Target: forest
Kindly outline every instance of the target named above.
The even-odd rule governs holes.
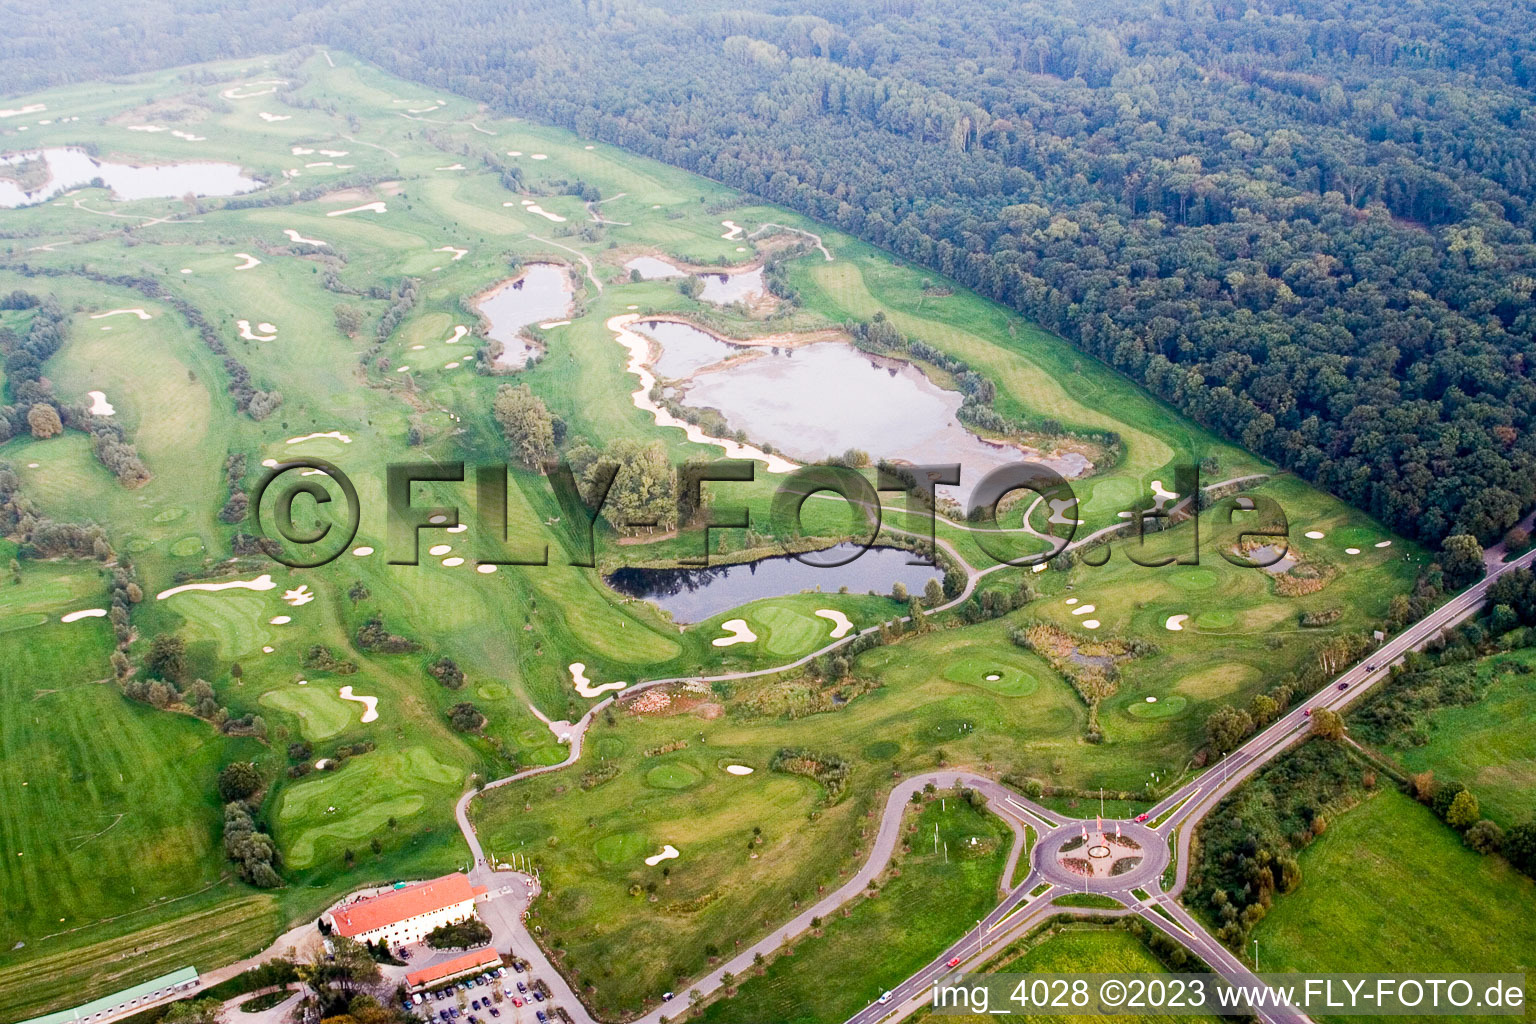
[[[1519,4],[1433,0],[1129,0],[1002,4],[978,0],[745,4],[715,0],[666,7],[633,0],[476,0],[428,10],[398,1],[275,2],[237,11],[181,1],[122,11],[118,26],[102,26],[85,0],[15,10],[0,55],[9,90],[315,43],[345,49],[396,73],[677,164],[820,219],[957,280],[1047,326],[1202,422],[1425,542],[1464,532],[1494,541],[1536,502],[1532,193],[1536,172],[1536,11]]]

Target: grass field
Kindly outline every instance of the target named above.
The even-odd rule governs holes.
[[[1012,832],[1001,822],[956,798],[941,802],[931,801],[919,812],[909,815],[921,840],[899,861],[900,875],[884,882],[877,897],[859,900],[845,916],[835,916],[824,924],[823,935],[799,942],[792,956],[777,957],[762,975],[743,979],[736,995],[711,1004],[702,1019],[723,1024],[740,1021],[828,1022],[844,1020],[932,959],[995,904],[997,882],[1012,841]],[[937,825],[940,853],[928,842]],[[977,853],[966,853],[978,839]]]
[[[1536,883],[1512,870],[1503,860],[1473,853],[1427,809],[1394,791],[1385,791],[1330,823],[1327,831],[1301,854],[1302,886],[1293,894],[1279,898],[1255,930],[1264,971],[1360,972],[1527,971],[1536,958],[1536,925],[1528,911],[1536,901]],[[1525,1020],[1532,1019],[1529,984]]]

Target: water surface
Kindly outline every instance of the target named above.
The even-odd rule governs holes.
[[[701,368],[721,361],[744,350],[740,347],[731,345],[692,325],[671,321],[643,321],[635,324],[634,329],[640,333],[655,339],[661,346],[661,355],[650,364],[659,378],[670,379],[685,378]]]
[[[198,161],[138,166],[93,157],[83,149],[72,147],[50,147],[0,156],[0,165],[12,166],[40,158],[47,162],[48,182],[29,192],[12,180],[0,179],[0,208],[15,208],[49,200],[71,189],[87,186],[99,178],[112,192],[116,199],[125,201],[156,198],[177,198],[187,195],[219,197],[246,193],[262,187],[264,182],[245,176],[236,164]]]
[[[572,308],[572,288],[565,267],[550,263],[529,263],[517,277],[504,282],[476,303],[475,307],[489,322],[487,337],[502,342],[503,350],[494,362],[496,366],[511,369],[522,369],[537,347],[521,336],[522,329],[538,322],[566,317]]]

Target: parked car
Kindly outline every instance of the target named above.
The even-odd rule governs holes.
[[[522,981],[518,981],[517,988],[520,993],[526,994],[528,991],[526,984]]]
[[[495,1018],[500,1016],[500,1012],[498,1008],[494,1006],[489,1007],[489,1011],[492,1017]]]
[[[532,993],[534,1000],[540,1002],[544,1001],[544,995],[539,990],[534,990]]]
[[[536,1012],[536,1016],[540,1024],[546,1024],[549,1017],[541,1010]]]
[[[517,997],[512,997],[512,1002],[514,1007],[520,1008],[524,1005],[522,999]]]

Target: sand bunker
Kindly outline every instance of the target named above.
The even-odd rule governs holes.
[[[454,163],[456,164],[434,168],[438,171],[460,171],[466,168],[460,163]]]
[[[731,440],[709,436],[699,427],[675,416],[652,400],[650,394],[657,381],[646,365],[650,359],[650,343],[648,339],[630,330],[629,326],[640,318],[637,314],[625,314],[609,318],[605,325],[629,352],[628,371],[638,377],[640,385],[632,394],[633,405],[651,414],[658,426],[680,428],[692,442],[720,446],[728,457],[751,459],[765,463],[769,473],[791,473],[797,466],[780,456],[767,453],[758,448]]]
[[[744,776],[752,774],[754,769],[745,765],[734,764],[725,766],[725,771],[730,774],[737,776]]]
[[[136,125],[128,127],[128,130],[140,132],[153,133],[158,133],[167,131],[167,127],[154,125]]]
[[[746,621],[738,618],[725,621],[721,624],[721,628],[727,631],[729,635],[712,640],[712,645],[718,647],[726,647],[741,643],[755,642],[758,638],[754,632],[750,629]]]
[[[565,222],[567,218],[563,216],[544,209],[536,203],[530,202],[525,202],[524,205],[526,212],[541,216],[552,222]]]
[[[721,237],[728,240],[735,240],[744,229],[730,220],[724,220],[719,223],[728,229]]]
[[[1083,620],[1081,624],[1084,628],[1091,630],[1099,628],[1101,624],[1099,620],[1093,619]]]
[[[286,590],[282,599],[292,606],[297,607],[309,603],[314,600],[316,595],[308,589],[307,584],[302,584],[295,589]]]
[[[506,151],[508,156],[518,157],[522,155],[522,151]]]
[[[349,151],[325,149],[319,149],[318,152],[322,155],[333,157],[343,157],[349,155]]]
[[[32,104],[16,109],[10,109],[0,110],[0,118],[7,118],[32,114],[42,112],[46,110],[46,104]]]
[[[383,213],[387,212],[386,202],[376,201],[355,207],[327,212],[326,217],[333,217],[362,212],[370,212]]]
[[[261,592],[275,589],[277,585],[269,574],[262,574],[254,579],[245,581],[237,580],[218,583],[192,583],[180,585],[163,591],[157,594],[157,600],[163,600],[176,594],[191,591],[216,592],[235,589],[243,589]]]
[[[311,148],[299,146],[293,146],[291,149],[291,153],[296,156],[303,155],[313,155],[316,151]]]
[[[88,410],[91,415],[111,416],[115,414],[115,407],[108,402],[104,393],[100,391],[88,391],[87,395],[92,399],[92,403]]]
[[[1155,507],[1160,511],[1168,502],[1177,500],[1178,494],[1165,490],[1160,480],[1152,480],[1151,486],[1153,492]]]
[[[429,548],[429,554],[435,556],[440,556],[448,554],[452,550],[451,545],[445,544],[439,544]]]
[[[248,270],[260,265],[262,261],[247,253],[236,253],[234,256],[245,261],[242,265],[236,267],[235,270]]]
[[[371,546],[360,546],[353,549],[352,554],[359,557],[370,555],[375,551]]]
[[[852,623],[846,615],[840,611],[832,609],[818,609],[813,613],[817,616],[830,620],[834,625],[829,638],[839,639],[846,635],[852,628]]]
[[[444,364],[444,369],[452,369],[460,367],[460,362],[454,361]]]
[[[377,710],[378,698],[374,696],[354,695],[352,685],[347,685],[340,688],[339,696],[344,700],[362,703],[365,707],[360,721],[365,724],[375,721],[379,716]]]
[[[250,320],[241,319],[236,321],[241,339],[265,342],[276,339],[276,328],[272,325],[264,323],[259,324],[255,327],[261,334],[253,332]]]
[[[645,858],[645,863],[649,866],[654,866],[662,861],[677,858],[680,852],[672,845],[666,844],[661,853]]]
[[[1080,599],[1073,597],[1065,600],[1066,605],[1074,605],[1078,603]]]
[[[289,84],[284,80],[262,80],[224,89],[220,94],[224,99],[237,100],[254,98],[275,93],[278,86]]]
[[[543,160],[547,159],[547,154],[539,153],[530,153],[530,158],[534,160]]]
[[[462,557],[455,556],[443,559],[441,564],[446,567],[456,567],[464,564],[464,560]]]
[[[290,623],[292,620],[290,616],[284,615],[280,615],[274,617],[269,620],[269,624],[276,625],[284,625]]]
[[[1392,544],[1392,540],[1386,540],[1375,543],[1373,546],[1378,549],[1390,547]]]
[[[329,431],[327,432],[317,432],[288,439],[286,443],[291,445],[314,439],[331,438],[348,445],[353,441],[349,436],[337,431]]]
[[[1350,547],[1345,549],[1345,553],[1349,555],[1357,555],[1361,553],[1361,549],[1352,547]]]
[[[433,250],[435,252],[446,252],[453,253],[452,261],[457,261],[463,258],[469,250],[446,245]]]
[[[1168,617],[1165,623],[1165,628],[1170,631],[1182,631],[1184,622],[1189,618],[1189,614],[1178,614]]]
[[[618,690],[624,688],[628,683],[617,681],[594,686],[586,676],[584,663],[576,662],[568,666],[575,688],[580,695],[588,698],[597,697],[610,690]]]
[[[96,320],[119,315],[135,315],[141,320],[150,320],[153,316],[141,308],[127,308],[123,309],[116,309],[101,313],[91,315],[90,319]]]
[[[1074,615],[1082,615],[1091,613],[1096,610],[1096,606],[1091,604],[1084,604],[1074,609],[1072,613]]]
[[[92,618],[105,617],[108,613],[106,609],[96,608],[72,612],[61,616],[61,622],[68,623],[88,618]]]
[[[329,243],[322,240],[304,237],[297,231],[293,229],[284,229],[284,234],[288,237],[290,241],[296,244],[302,244],[316,246],[328,246]]]
[[[494,573],[498,570],[498,566],[494,564],[484,563],[476,566],[476,572],[483,574],[490,574]]]
[[[1320,531],[1307,531],[1304,536],[1309,539],[1318,540],[1324,539],[1326,535]]]
[[[263,646],[262,649],[263,653],[269,654],[274,652],[275,648],[271,646]]]
[[[408,365],[402,365],[396,368],[395,372],[402,373],[407,372],[412,368]]]
[[[291,119],[291,115],[276,115],[263,111],[257,114],[261,119],[269,123],[284,121]]]
[[[200,136],[190,133],[177,130],[171,130],[171,136],[187,141],[206,141],[206,137]]]
[[[467,531],[468,527],[467,524],[460,524],[447,528],[445,532],[452,534],[461,533]]]
[[[539,328],[543,330],[547,330],[571,324],[571,320],[555,320],[538,324]]]
[[[447,522],[447,516],[442,514],[436,514],[428,518],[428,523],[435,525],[442,524]]]

